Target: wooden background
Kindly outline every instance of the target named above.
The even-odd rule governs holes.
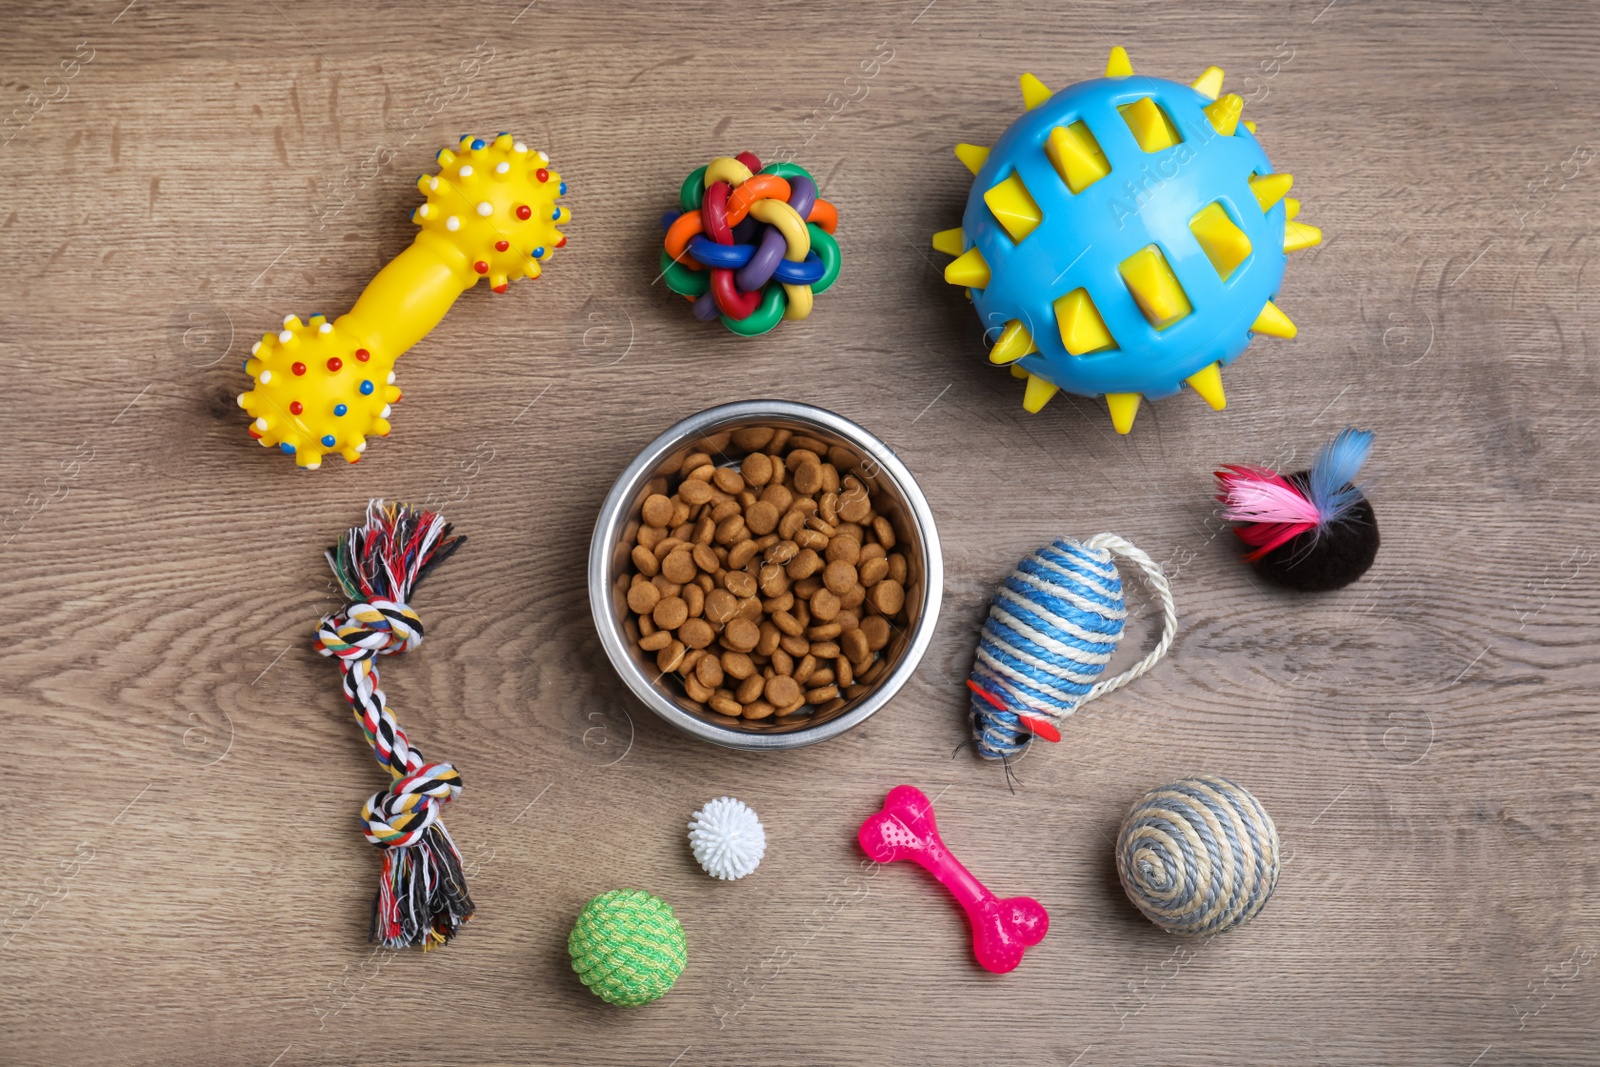
[[[1595,808],[1600,487],[1595,285],[1600,26],[1590,4],[1291,2],[1247,4],[889,2],[385,5],[114,1],[5,4],[0,29],[0,263],[1,506],[0,1062],[7,1064],[1175,1064],[1594,1064],[1600,1042],[1600,817]],[[945,617],[914,682],[868,725],[820,747],[774,756],[717,751],[626,705],[589,623],[583,569],[593,516],[614,475],[661,428],[706,405],[764,395],[815,402],[861,422],[896,447],[931,498],[947,555]],[[1119,42],[1140,71],[1189,80],[1216,62],[1327,243],[1292,260],[1281,300],[1300,338],[1258,342],[1229,375],[1225,414],[1187,396],[1144,407],[1133,435],[1118,439],[1098,403],[1061,399],[1027,417],[1017,381],[983,363],[976,324],[927,239],[957,221],[969,182],[951,144],[990,143],[1019,112],[1023,69],[1057,87],[1098,73]],[[414,175],[459,134],[503,129],[547,150],[571,186],[571,241],[538,282],[470,293],[398,369],[407,399],[364,463],[304,473],[245,437],[239,360],[285,313],[344,312],[373,272],[409,240]],[[320,553],[373,496],[440,502],[472,541],[419,597],[429,643],[384,671],[393,706],[425,751],[461,766],[468,788],[448,812],[481,910],[460,941],[435,954],[388,954],[363,942],[378,860],[354,827],[359,802],[382,781],[309,635],[335,598]],[[997,768],[963,752],[966,667],[991,588],[1021,555],[1054,535],[1119,531],[1165,562],[1182,613],[1179,643],[1159,670],[1077,716],[1060,745],[1027,757],[1014,796]],[[659,219],[685,174],[715,154],[792,147],[842,213],[843,278],[810,319],[751,342],[698,323],[654,279]],[[1193,770],[1225,774],[1252,787],[1279,823],[1287,861],[1273,902],[1254,924],[1206,945],[1183,946],[1138,917],[1117,887],[1109,843],[1124,809],[1146,788]],[[1297,597],[1255,584],[1212,511],[1210,470],[1221,461],[1297,464],[1346,423],[1371,428],[1383,549],[1370,575],[1342,593]],[[934,794],[947,841],[997,891],[1036,895],[1054,916],[1050,936],[1008,977],[975,968],[961,914],[919,870],[861,872],[855,827],[902,780]],[[564,939],[583,900],[617,885],[649,888],[674,904],[692,944],[690,968],[662,1002],[625,1012],[591,998],[568,971]],[[683,838],[689,812],[722,792],[748,800],[768,826],[769,857],[748,881],[717,885],[697,871]],[[874,78],[843,80],[891,49]]]

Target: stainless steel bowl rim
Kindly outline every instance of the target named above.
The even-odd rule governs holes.
[[[932,640],[942,600],[942,553],[932,511],[912,474],[884,442],[857,424],[821,407],[782,400],[745,400],[708,409],[672,425],[647,446],[616,479],[601,508],[592,537],[588,565],[590,609],[607,657],[630,691],[660,717],[689,734],[721,746],[749,750],[777,750],[799,748],[837,736],[860,724],[887,704],[911,677]],[[691,439],[710,435],[738,424],[764,420],[785,420],[814,425],[843,437],[887,474],[903,497],[924,542],[924,602],[921,616],[902,657],[888,677],[855,707],[817,726],[780,733],[743,733],[691,715],[667,699],[629,654],[626,637],[612,611],[607,566],[638,487],[656,474],[665,457]]]

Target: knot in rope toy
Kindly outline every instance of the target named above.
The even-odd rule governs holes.
[[[1082,542],[1061,538],[1024,559],[998,589],[981,633],[975,662],[968,684],[973,693],[970,719],[978,753],[989,760],[1019,756],[1035,736],[1058,742],[1060,722],[1082,705],[1143,675],[1166,654],[1176,634],[1176,615],[1169,585],[1158,564],[1137,547],[1116,535],[1103,533]],[[1126,613],[1122,585],[1113,557],[1121,556],[1139,568],[1161,608],[1164,625],[1159,643],[1144,659],[1116,678],[1098,680],[1124,632]]]
[[[1170,933],[1202,936],[1225,932],[1249,920],[1265,906],[1275,886],[1280,867],[1278,834],[1271,818],[1251,792],[1217,775],[1192,776],[1146,793],[1130,810],[1119,831],[1116,853],[1119,877],[1131,900],[1145,916]]]
[[[411,743],[388,707],[379,682],[376,656],[407,653],[423,643],[423,622],[406,601],[428,572],[455,552],[466,538],[451,536],[452,527],[440,516],[423,510],[371,502],[363,525],[351,529],[340,543],[327,551],[328,562],[350,602],[343,610],[320,620],[315,646],[320,653],[337,659],[345,694],[377,759],[394,778],[387,789],[373,794],[363,806],[360,821],[366,840],[383,850],[383,873],[374,907],[373,936],[392,948],[420,945],[426,949],[450,940],[473,913],[457,849],[440,818],[441,806],[457,797],[462,787],[460,775],[449,762],[427,761]]]
[[[763,168],[758,158],[746,151],[735,158],[721,157],[690,174],[680,189],[680,212],[670,212],[662,219],[666,234],[659,265],[669,289],[693,301],[695,315],[705,322],[718,319],[733,333],[752,337],[770,331],[783,319],[800,320],[811,314],[814,294],[826,291],[836,280],[840,267],[840,251],[832,236],[837,224],[837,209],[819,196],[816,183],[807,171],[795,164],[779,163]]]

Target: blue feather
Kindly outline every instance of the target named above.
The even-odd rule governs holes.
[[[1341,518],[1364,495],[1354,481],[1369,455],[1374,437],[1373,432],[1347,428],[1321,449],[1309,473],[1308,495],[1321,517],[1321,523],[1324,528]]]

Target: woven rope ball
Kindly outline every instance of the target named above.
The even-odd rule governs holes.
[[[1245,789],[1221,777],[1205,775],[1186,778],[1146,793],[1131,809],[1120,828],[1116,851],[1119,876],[1126,893],[1145,916],[1170,933],[1192,936],[1214,935],[1236,927],[1256,915],[1271,897],[1279,872],[1279,842],[1275,825],[1257,799]]]
[[[606,1002],[622,1006],[640,1006],[659,998],[671,988],[688,962],[685,935],[669,904],[642,890],[617,889],[592,898],[580,912],[567,944],[573,968],[585,986]]]

